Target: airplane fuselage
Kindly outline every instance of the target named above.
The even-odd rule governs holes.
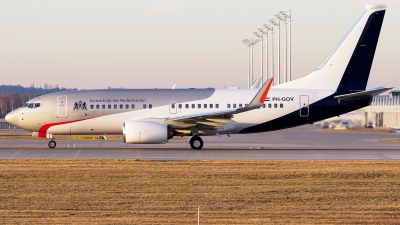
[[[123,134],[122,125],[125,121],[136,120],[151,120],[151,118],[167,118],[206,112],[211,112],[226,109],[241,108],[247,105],[253,96],[257,93],[258,89],[210,89],[119,89],[74,91],[54,93],[38,97],[29,101],[26,106],[14,111],[19,115],[18,126],[28,131],[67,135],[82,134],[94,134],[98,135],[109,134]],[[324,104],[327,108],[330,104],[336,108],[339,104],[338,100],[326,98],[335,91],[323,90],[304,90],[271,88],[262,108],[234,115],[232,119],[234,123],[219,129],[209,129],[206,125],[199,129],[203,135],[244,133],[271,131],[313,122],[354,110],[354,107],[347,107],[345,102],[342,103],[343,109],[338,112],[325,109],[323,114],[320,109]],[[255,126],[268,123],[273,124],[260,127],[252,131]],[[318,99],[327,99],[319,104],[315,104]],[[39,104],[39,107],[29,107],[29,104]],[[367,102],[356,108],[367,106]],[[273,122],[277,120],[284,120],[278,123]],[[182,136],[191,134],[183,132]]]

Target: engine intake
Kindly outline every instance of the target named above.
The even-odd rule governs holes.
[[[128,144],[157,144],[161,143],[166,142],[173,137],[173,130],[167,125],[149,121],[128,121],[123,124],[123,130],[124,142]]]

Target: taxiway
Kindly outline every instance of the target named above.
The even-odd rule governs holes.
[[[203,150],[192,150],[189,145],[188,140],[173,140],[166,144],[150,145],[131,145],[125,144],[121,141],[111,141],[107,140],[95,141],[81,141],[63,140],[57,141],[57,146],[54,150],[47,147],[48,140],[0,140],[0,159],[15,158],[87,158],[113,158],[117,159],[126,158],[131,158],[143,160],[194,160],[198,159],[215,160],[338,160],[400,160],[399,142],[381,142],[377,140],[398,138],[400,135],[388,133],[341,132],[327,131],[316,129],[302,129],[298,128],[265,133],[242,135],[232,135],[230,140],[227,136],[215,137],[203,137],[204,143]]]

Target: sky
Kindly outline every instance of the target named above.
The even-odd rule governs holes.
[[[177,88],[228,87],[247,87],[248,48],[240,41],[254,37],[253,33],[263,26],[280,11],[292,10],[292,78],[296,79],[306,76],[316,68],[365,10],[365,5],[375,3],[387,3],[387,9],[369,80],[368,87],[383,86],[400,87],[400,30],[398,26],[400,19],[400,0],[375,1],[355,0],[204,0],[79,0],[60,1],[54,0],[0,0],[0,84],[28,86],[33,83],[36,87],[42,86],[46,83],[62,87],[84,89],[95,89],[111,87],[136,88],[171,88],[175,83]],[[261,44],[257,43],[254,47],[254,77],[260,76]],[[282,30],[282,44],[284,34]]]

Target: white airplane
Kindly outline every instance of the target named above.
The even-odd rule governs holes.
[[[366,5],[367,10],[363,14],[318,68],[306,77],[271,87],[272,79],[267,80],[261,88],[245,89],[170,89],[96,90],[68,91],[49,94],[32,99],[21,107],[7,114],[6,121],[13,125],[32,132],[33,136],[51,139],[48,144],[51,149],[57,146],[53,135],[94,135],[123,134],[125,144],[144,144],[165,143],[174,136],[192,136],[189,143],[193,149],[200,149],[204,146],[201,136],[226,134],[227,135],[273,131],[308,124],[355,110],[367,106],[371,103],[372,97],[390,89],[381,87],[366,91],[369,75],[386,9],[385,5]]]

